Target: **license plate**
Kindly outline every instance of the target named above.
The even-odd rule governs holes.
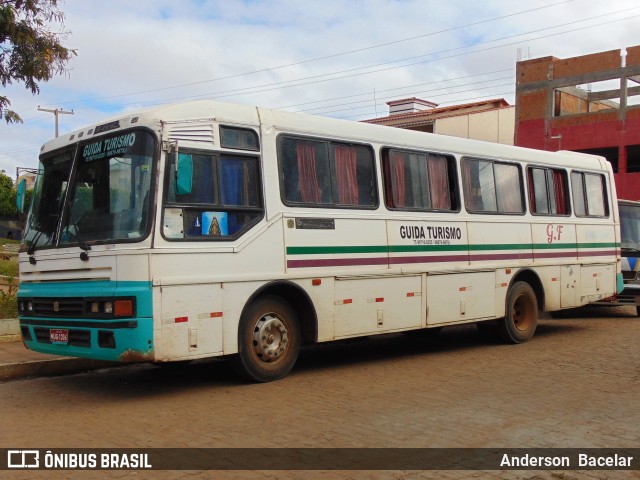
[[[69,331],[66,329],[50,329],[50,339],[51,343],[56,344],[67,344],[69,337]]]

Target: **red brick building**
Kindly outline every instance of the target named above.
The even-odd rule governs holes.
[[[516,69],[516,112],[515,145],[552,151],[570,150],[601,155],[607,158],[613,165],[619,198],[640,200],[640,45],[620,50],[615,50],[566,59],[547,57],[518,62]]]

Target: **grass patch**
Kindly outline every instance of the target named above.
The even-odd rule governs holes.
[[[0,318],[18,318],[18,313],[16,291],[16,287],[9,287],[9,292],[0,291]]]
[[[18,260],[17,256],[10,256],[9,260],[0,259],[0,275],[5,276],[12,277],[17,279],[19,274],[18,271]]]
[[[18,267],[18,258],[14,255],[9,255],[7,259],[0,259],[0,276],[8,277],[9,282],[9,286],[3,287],[0,291],[0,318],[17,318],[18,314],[16,292],[17,294],[17,287],[14,283],[14,278],[16,283],[19,276]],[[17,244],[20,242],[3,239],[0,239],[0,246],[8,243]]]

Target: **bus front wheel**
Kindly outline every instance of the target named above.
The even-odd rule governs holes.
[[[505,341],[509,343],[523,343],[529,341],[533,336],[537,327],[538,315],[538,305],[535,293],[530,285],[522,280],[514,284],[509,290],[507,294],[505,318],[498,323],[498,335]]]
[[[265,296],[258,299],[248,306],[240,321],[239,330],[238,354],[234,360],[234,368],[251,381],[266,382],[277,380],[286,376],[294,366],[298,356],[300,345],[300,330],[296,314],[289,303],[276,296]]]

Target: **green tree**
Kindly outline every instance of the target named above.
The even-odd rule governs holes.
[[[39,82],[47,81],[57,74],[65,73],[68,60],[76,54],[75,50],[64,47],[61,42],[69,33],[63,30],[55,33],[51,31],[52,24],[64,25],[64,14],[58,8],[59,0],[0,0],[0,82],[3,88],[15,81],[23,84],[34,94],[39,94]],[[9,109],[11,102],[6,96],[0,95],[0,118],[4,118],[7,123],[23,122],[16,112]]]
[[[16,199],[16,191],[13,180],[2,170],[0,173],[0,215],[11,215],[16,214],[17,210],[15,199]]]

